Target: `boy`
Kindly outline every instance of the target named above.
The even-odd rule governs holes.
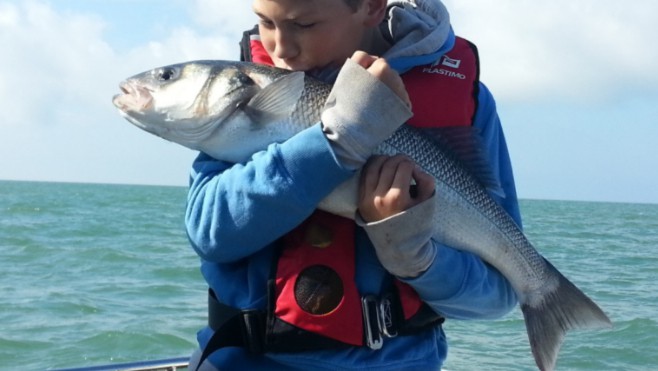
[[[445,8],[438,0],[395,1],[377,0],[254,0],[253,8],[260,20],[257,29],[244,34],[242,59],[307,73],[334,84],[319,123],[239,164],[223,163],[201,153],[193,165],[186,215],[187,230],[193,248],[202,258],[202,272],[209,285],[209,325],[198,333],[200,349],[191,359],[190,369],[342,370],[351,369],[439,369],[447,355],[447,341],[441,325],[444,319],[497,318],[516,306],[516,297],[506,278],[476,256],[432,241],[429,220],[421,216],[433,212],[434,181],[405,156],[370,156],[374,148],[405,122],[418,127],[476,126],[485,140],[484,152],[506,195],[496,198],[520,224],[520,220],[509,158],[492,97],[477,79],[477,55],[468,42],[454,37]],[[315,210],[318,201],[362,167],[357,222]]]

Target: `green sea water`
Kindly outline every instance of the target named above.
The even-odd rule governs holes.
[[[0,370],[40,370],[188,356],[196,348],[195,333],[204,324],[206,316],[206,288],[198,269],[198,259],[187,243],[183,221],[186,189],[178,187],[103,185],[0,181]],[[658,370],[658,236],[658,205],[523,200],[521,206],[526,233],[541,253],[601,306],[615,323],[612,330],[572,332],[567,336],[558,361],[558,370]],[[449,358],[444,366],[449,370],[535,370],[522,317],[519,309],[497,321],[446,321],[445,327],[450,343]]]

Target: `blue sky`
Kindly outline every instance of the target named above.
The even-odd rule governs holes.
[[[636,0],[631,3],[608,0],[557,0],[546,2],[503,0],[446,0],[456,33],[474,41],[480,47],[482,79],[495,95],[514,163],[518,192],[521,198],[658,203],[658,49],[654,39],[658,32],[658,1]],[[160,65],[196,59],[236,59],[241,32],[255,24],[249,3],[223,0],[19,0],[0,0],[0,143],[0,179],[138,184],[185,185],[194,152],[141,131],[123,120],[110,103],[121,79]]]

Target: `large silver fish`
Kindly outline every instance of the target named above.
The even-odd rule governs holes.
[[[301,72],[291,72],[249,63],[222,61],[197,61],[159,68],[132,77],[121,83],[122,94],[114,96],[113,103],[128,121],[153,134],[196,150],[202,151],[218,159],[233,162],[247,161],[255,151],[264,150],[270,143],[283,141],[318,121],[331,87],[306,76]],[[499,270],[509,281],[516,291],[524,317],[533,355],[540,370],[554,369],[559,349],[567,331],[576,328],[611,327],[611,322],[600,308],[539,254],[506,211],[494,201],[481,181],[465,168],[458,158],[439,141],[405,124],[376,149],[379,154],[405,153],[436,178],[436,209],[434,238],[439,242],[476,254]],[[326,198],[319,207],[340,215],[353,217],[356,209],[357,182],[354,177]]]

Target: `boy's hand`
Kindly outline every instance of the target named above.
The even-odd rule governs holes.
[[[435,181],[433,177],[423,171],[408,157],[402,155],[390,156],[372,156],[363,168],[360,179],[358,208],[362,219],[369,223],[384,219],[406,210],[430,198],[435,190]]]
[[[359,190],[359,213],[356,219],[358,224],[364,228],[373,244],[378,259],[384,268],[393,275],[406,278],[416,277],[428,269],[436,257],[437,249],[431,240],[433,229],[433,216],[437,205],[431,198],[435,190],[435,181],[433,177],[419,169],[413,161],[406,156],[398,155],[396,156],[374,156],[369,159],[362,171]]]
[[[395,93],[398,97],[404,101],[409,108],[412,106],[406,89],[402,80],[398,73],[389,66],[385,59],[373,56],[361,51],[356,51],[350,59],[360,65],[375,77],[381,81]]]

